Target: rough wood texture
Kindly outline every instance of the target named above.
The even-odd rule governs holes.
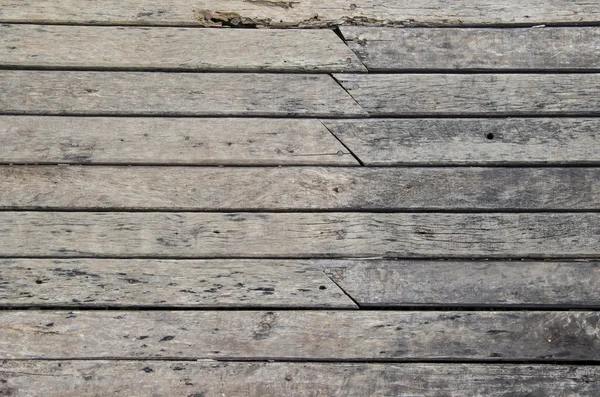
[[[359,165],[355,159],[323,125],[318,119],[205,118],[56,117],[49,116],[0,116],[0,163],[67,163],[116,164],[241,165]]]
[[[134,257],[294,257],[299,258],[322,257],[440,257],[445,258],[468,257],[528,257],[587,258],[600,256],[600,213],[486,214],[334,213],[182,213],[57,212],[0,212],[0,256],[53,256],[64,257],[97,256]]]
[[[0,70],[0,114],[109,115],[171,115],[192,116],[229,115],[274,116],[362,116],[366,114],[345,91],[328,75],[216,73],[102,72],[32,71]]]
[[[355,304],[331,280],[315,263],[310,261],[244,260],[108,260],[2,259],[0,263],[0,307],[54,306],[105,307],[296,307],[307,308],[356,308]]]
[[[29,311],[7,311],[0,313],[0,359],[67,358],[150,358],[201,359],[205,358],[282,360],[299,359],[373,360],[473,360],[598,361],[600,356],[600,312],[459,312],[317,311],[151,311],[144,312],[110,311]]]
[[[498,116],[557,115],[576,115],[580,116],[600,114],[600,74],[374,74],[367,75],[355,74],[335,74],[334,76],[348,92],[371,116],[424,116],[429,115],[478,116],[491,115]]]
[[[179,211],[200,210],[218,211],[275,210],[413,210],[600,210],[600,168],[415,168],[405,169],[391,168],[287,167],[283,168],[140,167],[38,166],[0,166],[0,209],[62,209],[79,210],[90,209]]]
[[[342,27],[341,31],[350,47],[367,67],[370,71],[443,70],[583,70],[600,70],[600,27],[565,28],[469,29],[408,29],[353,27]]]
[[[280,363],[125,361],[4,361],[0,370],[0,378],[5,381],[0,386],[0,395],[19,397],[74,397],[112,394],[130,396],[152,396],[165,395],[198,397],[227,396],[268,397],[295,396],[300,397],[325,396],[363,397],[367,396],[390,397],[471,397],[544,396],[565,397],[592,396],[600,387],[600,372],[597,366],[518,365],[418,364]]]
[[[576,0],[524,0],[517,3],[511,0],[486,1],[474,0],[464,0],[449,2],[442,0],[428,0],[416,2],[407,0],[388,2],[378,0],[355,0],[351,2],[340,0],[306,0],[286,1],[264,0],[200,0],[192,2],[185,0],[171,0],[167,2],[156,0],[147,0],[142,3],[136,0],[108,0],[100,2],[90,2],[83,8],[78,0],[0,0],[0,22],[68,23],[159,25],[278,27],[327,27],[341,24],[385,26],[438,25],[480,25],[495,24],[588,23],[600,21],[600,6],[595,2]]]
[[[597,291],[600,284],[600,262],[591,262],[465,261],[421,261],[337,260],[319,262],[334,281],[361,306],[447,306],[452,307],[465,306],[535,306],[539,305],[557,307],[600,307],[600,298]]]
[[[322,72],[345,71],[361,72],[367,70],[353,53],[332,30],[276,30],[159,28],[67,26],[0,25],[0,66],[50,68],[129,69],[168,69],[198,71],[318,71]]]
[[[597,119],[575,118],[533,118],[531,119],[398,119],[364,120],[324,120],[325,125],[333,133],[366,165],[467,165],[570,164],[600,165],[600,123]]]

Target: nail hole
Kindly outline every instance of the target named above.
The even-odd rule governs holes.
[[[38,284],[42,284],[43,282],[43,281],[39,279],[35,281],[37,285]]]
[[[493,140],[494,138],[494,134],[492,133],[488,133],[487,135],[486,133],[486,138],[489,140]]]
[[[327,289],[327,287],[323,285],[319,286],[320,291],[321,290],[323,290]]]

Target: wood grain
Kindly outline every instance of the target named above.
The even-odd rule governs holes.
[[[323,210],[384,210],[388,211],[409,210],[600,210],[600,168],[415,168],[404,169],[392,168],[288,167],[280,168],[268,167],[234,168],[181,167],[4,166],[0,166],[0,209],[55,209],[84,210],[89,209],[174,211]]]
[[[598,367],[592,366],[456,364],[364,364],[342,363],[278,363],[126,361],[5,361],[0,370],[0,378],[5,380],[0,389],[5,395],[35,397],[76,397],[114,393],[139,396],[174,395],[181,396],[223,396],[273,397],[287,395],[306,397],[319,395],[357,397],[369,396],[388,397],[436,396],[457,397],[505,397],[509,395],[553,396],[557,397],[592,396],[600,386],[600,375]]]
[[[366,165],[564,165],[582,164],[589,165],[600,165],[600,120],[592,118],[513,118],[509,119],[384,119],[362,120],[324,120],[325,125]]]
[[[217,115],[222,116],[244,115],[251,116],[364,116],[364,112],[340,86],[328,75],[221,73],[101,72],[32,71],[0,70],[0,114],[94,115],[197,116]]]
[[[0,256],[115,257],[156,257],[173,258],[252,257],[295,258],[328,257],[380,257],[403,258],[427,257],[448,258],[506,258],[510,257],[563,258],[591,258],[600,256],[600,213],[512,213],[498,214],[412,213],[130,213],[114,212],[6,212],[0,212]]]
[[[29,311],[5,311],[0,314],[0,359],[135,358],[203,359],[208,358],[247,360],[290,360],[294,359],[347,360],[384,360],[395,361],[418,360],[473,360],[598,361],[600,354],[600,312],[408,312],[370,311],[95,311]]]
[[[0,66],[63,69],[71,68],[94,69],[139,70],[224,71],[248,71],[361,72],[367,70],[354,54],[332,30],[277,30],[160,28],[71,26],[29,25],[0,25]]]
[[[597,292],[597,287],[600,283],[600,262],[541,262],[519,261],[419,261],[343,260],[319,262],[336,283],[357,302],[362,306],[432,306],[436,307],[493,306],[511,306],[586,307],[600,307],[600,299]]]
[[[318,119],[219,118],[58,117],[51,116],[0,116],[0,162],[4,163],[133,164],[202,165],[359,165],[354,158],[323,125]]]
[[[350,47],[370,71],[445,70],[471,70],[538,71],[559,70],[580,71],[600,70],[600,28],[592,27],[568,28],[525,28],[503,29],[466,29],[462,28],[418,29],[379,28],[344,26],[340,29]]]
[[[184,307],[188,308],[259,307],[336,308],[353,308],[357,307],[316,264],[310,261],[252,260],[96,260],[78,259],[69,260],[49,259],[0,259],[0,307],[122,307],[131,308]]]
[[[517,24],[527,25],[547,23],[591,23],[600,21],[600,6],[594,2],[578,0],[524,0],[517,3],[510,0],[489,1],[484,3],[478,0],[464,0],[449,2],[442,0],[429,0],[421,1],[397,0],[393,2],[384,2],[380,0],[355,0],[351,3],[341,0],[306,0],[288,1],[260,0],[199,0],[191,3],[185,0],[171,0],[167,3],[159,0],[147,0],[143,4],[135,0],[106,0],[102,2],[93,2],[82,8],[77,0],[1,0],[0,5],[0,22],[60,23],[158,25],[277,27],[328,27],[343,24],[356,25],[393,26],[437,25],[452,26],[462,25]]]
[[[516,116],[540,115],[585,116],[600,114],[600,104],[597,99],[600,95],[600,74],[371,74],[367,75],[355,74],[335,74],[334,76],[355,100],[372,116]]]

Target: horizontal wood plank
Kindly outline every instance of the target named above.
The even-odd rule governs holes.
[[[355,74],[335,74],[334,76],[355,100],[372,116],[529,116],[572,115],[583,116],[600,114],[600,104],[597,99],[600,95],[600,74],[371,74],[367,75]]]
[[[379,28],[344,26],[341,31],[350,47],[370,71],[447,70],[503,70],[507,71],[550,70],[561,70],[578,71],[600,70],[600,27],[563,28],[467,29],[462,28],[450,29],[413,29]]]
[[[29,311],[7,311],[0,313],[0,359],[135,358],[203,359],[208,358],[282,360],[302,359],[341,360],[463,360],[598,361],[600,356],[600,341],[598,337],[600,312],[460,312],[320,311],[108,311]]]
[[[433,396],[460,397],[505,397],[509,395],[531,395],[563,397],[593,395],[600,386],[600,372],[597,366],[453,364],[364,364],[342,363],[278,363],[127,361],[100,361],[7,361],[3,363],[0,376],[5,381],[0,386],[0,392],[14,396],[74,397],[114,393],[139,396],[169,395],[188,396],[230,396],[271,397],[287,395],[306,397],[319,395],[357,397],[372,396],[390,397]]]
[[[195,116],[232,116],[236,115],[259,116],[365,116],[364,110],[328,75],[221,73],[103,72],[34,71],[2,70],[0,74],[0,114],[94,115]]]
[[[379,0],[354,0],[352,4],[341,0],[299,0],[290,2],[269,0],[199,0],[191,3],[185,0],[172,0],[167,3],[157,0],[149,0],[142,3],[135,0],[111,0],[91,3],[82,9],[78,0],[1,0],[0,5],[3,12],[0,16],[0,22],[69,23],[105,24],[164,25],[278,27],[328,27],[340,24],[386,26],[443,25],[451,26],[464,25],[566,23],[590,23],[600,21],[600,6],[594,2],[579,0],[524,0],[517,3],[511,0],[500,0],[483,5],[477,0],[464,0],[449,2],[442,0],[427,0],[416,3],[408,0],[398,0],[386,3]]]
[[[431,306],[435,307],[496,306],[600,307],[600,298],[597,291],[600,280],[600,262],[569,262],[491,261],[394,261],[369,260],[338,260],[319,262],[336,283],[357,302],[362,306]]]
[[[0,163],[73,164],[85,163],[94,164],[152,164],[185,165],[360,165],[345,147],[316,119],[219,118],[58,117],[53,116],[0,116]]]
[[[311,308],[357,308],[344,292],[312,261],[218,260],[106,260],[10,259],[0,259],[0,307],[63,307],[67,306],[90,307],[196,307],[288,307]]]
[[[575,164],[596,165],[600,164],[600,120],[593,118],[517,118],[513,119],[383,119],[361,120],[324,120],[325,125],[366,165],[550,165]]]
[[[136,213],[110,212],[6,212],[0,212],[0,256],[43,256],[76,257],[80,256],[201,258],[222,257],[293,257],[300,258],[323,257],[390,257],[394,258],[435,257],[449,258],[482,257],[592,258],[600,256],[600,213],[554,213],[532,214],[515,213],[495,214],[411,213]]]
[[[217,211],[280,210],[455,210],[600,210],[600,168],[415,168],[405,169],[391,168],[289,167],[285,168],[140,167],[38,166],[0,166],[0,209],[58,209],[81,210],[90,209],[178,211],[201,210]]]
[[[72,68],[91,69],[144,70],[218,71],[260,71],[361,72],[367,70],[354,54],[332,30],[277,30],[160,28],[71,26],[9,25],[0,25],[0,67],[22,67],[64,69]]]

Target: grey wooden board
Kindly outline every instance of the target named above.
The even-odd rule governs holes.
[[[342,88],[328,75],[221,73],[108,72],[31,71],[1,70],[0,75],[0,114],[97,115],[171,115],[194,116],[226,115],[275,116],[362,116],[367,115]]]
[[[311,119],[223,118],[175,118],[95,117],[19,116],[0,116],[0,163],[81,163],[104,164],[235,165],[360,165],[354,158],[324,126],[319,120]]]
[[[298,27],[327,27],[341,24],[386,26],[423,25],[469,25],[492,24],[588,23],[600,21],[600,6],[595,2],[579,0],[524,0],[517,3],[511,0],[500,0],[482,5],[479,0],[464,0],[449,2],[442,0],[411,1],[407,0],[397,0],[393,2],[385,2],[381,0],[355,0],[351,2],[340,0],[308,0],[286,1],[264,0],[200,0],[192,2],[185,0],[172,0],[168,2],[156,0],[147,0],[142,3],[136,0],[108,0],[101,2],[93,2],[82,8],[78,0],[1,0],[0,5],[0,22],[120,24],[216,26]]]
[[[5,361],[0,366],[0,378],[5,381],[0,386],[0,393],[16,397],[72,397],[105,395],[148,396],[166,395],[199,397],[232,396],[265,397],[295,396],[300,397],[318,396],[439,397],[466,397],[547,396],[562,397],[593,396],[600,388],[600,371],[597,366],[541,365],[439,364],[364,364],[342,363],[268,363],[157,361],[100,361]]]
[[[321,72],[346,71],[360,72],[367,70],[354,54],[332,30],[277,30],[160,28],[71,26],[10,25],[0,25],[0,66],[11,67],[114,69],[145,69],[204,71],[317,71]]]
[[[211,260],[142,260],[75,259],[71,260],[48,259],[0,259],[0,307],[46,307],[51,306],[112,307],[270,307],[331,308],[353,308],[357,307],[315,263],[309,261]]]
[[[467,257],[526,257],[587,258],[600,256],[600,213],[507,213],[501,214],[408,213],[155,213],[91,212],[16,212],[0,211],[0,256],[41,256],[78,257],[82,256],[191,258],[230,257],[291,257],[300,258],[323,257],[442,257],[446,258]]]
[[[403,29],[393,28],[347,27],[343,26],[341,31],[350,47],[371,71],[439,70],[587,70],[600,70],[600,28],[593,27],[563,28],[468,29],[462,28]]]
[[[598,288],[600,284],[600,262],[463,261],[427,261],[333,260],[319,263],[330,276],[349,295],[362,306],[432,306],[436,307],[491,306],[512,306],[591,307],[600,307]]]
[[[531,165],[592,164],[596,165],[600,163],[600,120],[591,118],[516,118],[514,119],[383,119],[361,120],[324,120],[325,125],[333,133],[366,165],[517,165],[522,164]]]
[[[0,209],[59,209],[80,210],[91,209],[176,211],[317,210],[494,210],[600,210],[600,168],[405,168],[275,167],[225,168],[221,167],[39,166],[0,166]]]
[[[425,116],[429,115],[480,116],[576,115],[580,116],[600,114],[600,74],[588,74],[368,74],[335,74],[334,76],[355,100],[372,116]]]
[[[0,312],[0,359],[137,358],[203,359],[208,358],[248,360],[290,360],[294,359],[329,360],[475,360],[598,361],[600,357],[600,312],[594,312],[423,312],[373,311],[130,311],[38,311],[25,310]]]

